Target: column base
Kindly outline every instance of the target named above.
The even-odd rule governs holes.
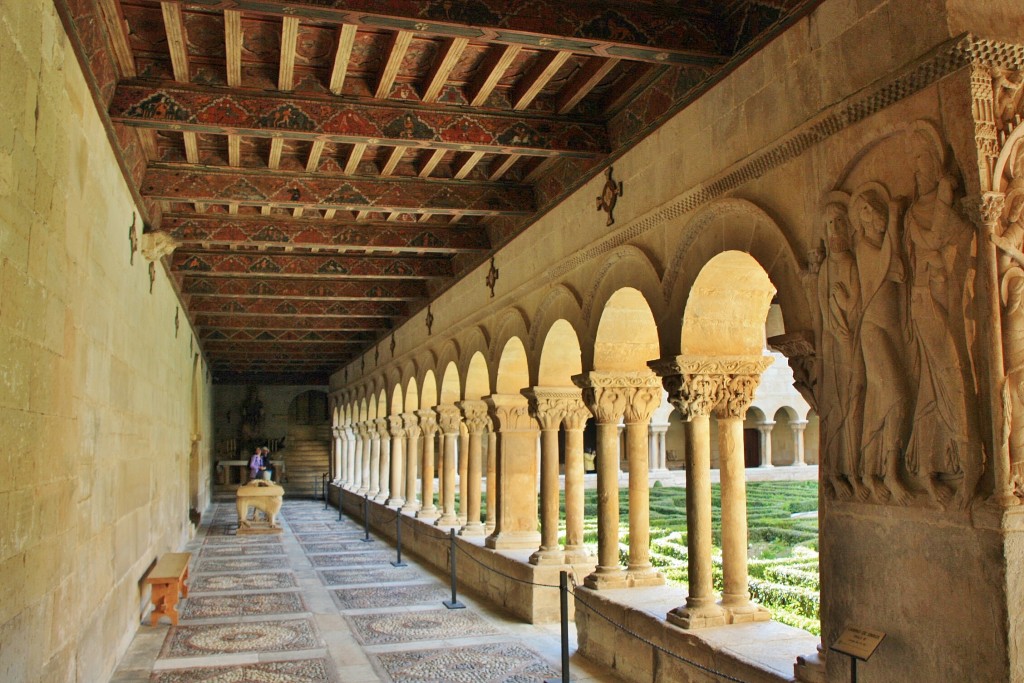
[[[560,549],[539,549],[530,556],[528,563],[535,565],[561,565],[566,563],[566,554]]]
[[[370,488],[366,493],[370,500],[375,500],[376,496],[380,494],[378,489],[374,489]]]
[[[689,605],[673,609],[666,616],[666,620],[674,625],[687,630],[722,626],[727,623],[727,615],[718,604],[713,603],[698,605]]]
[[[813,653],[815,654],[804,656],[798,656],[797,661],[794,665],[794,673],[795,679],[801,683],[825,683],[826,679],[826,671],[825,660],[821,653]]]
[[[405,504],[404,498],[391,498],[386,501],[386,506],[393,509],[398,510]]]
[[[435,522],[436,527],[437,526],[456,527],[460,525],[457,515],[446,514],[442,514]]]
[[[734,624],[739,623],[746,623],[767,621],[771,621],[771,614],[769,610],[748,600],[740,601],[723,600],[720,604],[722,608],[728,615],[728,623]]]
[[[380,492],[375,496],[371,498],[371,501],[378,503],[386,503],[387,499],[387,492]]]
[[[355,490],[356,495],[362,496],[368,493],[368,489],[364,487],[360,487]]]
[[[598,590],[620,588],[625,588],[629,586],[625,573],[621,568],[615,567],[597,567],[593,573],[584,578],[584,585],[588,588]]]
[[[583,546],[577,547],[566,546],[564,556],[564,560],[565,564],[572,564],[585,563],[592,564],[595,558],[587,552],[586,548],[582,547]]]
[[[404,513],[414,513],[420,510],[420,504],[418,500],[407,501],[402,507],[401,510]]]
[[[433,521],[439,518],[441,512],[434,507],[422,508],[416,512],[415,516],[419,519],[423,519],[429,521]]]
[[[634,587],[647,587],[664,585],[666,582],[664,575],[657,571],[652,567],[632,569],[627,568],[626,575],[629,586]]]
[[[473,537],[482,537],[486,536],[486,531],[483,524],[479,522],[464,525],[459,533],[460,536]]]
[[[522,549],[537,548],[540,542],[540,536],[539,532],[518,531],[519,532],[502,532],[488,536],[485,542],[486,547],[492,549]]]

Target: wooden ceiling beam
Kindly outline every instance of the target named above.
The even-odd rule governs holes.
[[[519,80],[513,89],[512,98],[512,108],[517,111],[525,110],[573,54],[568,51],[560,51],[556,52],[545,52],[537,60],[528,73]]]
[[[458,62],[469,42],[468,38],[457,37],[447,39],[441,48],[437,57],[426,77],[426,85],[422,94],[422,101],[426,103],[432,103],[437,101],[451,72]]]
[[[225,10],[224,15],[226,64],[226,79],[229,87],[241,87],[241,59],[242,47],[241,12],[236,10]]]
[[[126,25],[119,0],[98,0],[97,5],[108,35],[114,59],[121,78],[134,78],[137,74],[134,57],[126,30]]]
[[[336,49],[329,84],[329,90],[335,95],[342,94],[348,67],[358,27],[352,24],[343,24],[339,29]]]
[[[241,136],[229,134],[227,137],[228,141],[229,163],[231,167],[240,167],[240,148]]]
[[[385,280],[341,279],[337,276],[309,278],[296,278],[250,277],[237,279],[221,277],[178,273],[177,278],[182,294],[215,298],[258,299],[276,299],[296,302],[302,300],[331,301],[380,301],[403,302],[420,300],[427,296],[428,292],[424,282],[419,280]]]
[[[605,58],[595,57],[588,60],[570,79],[568,83],[559,95],[555,105],[556,113],[564,115],[574,109],[585,96],[609,74],[620,61],[616,58]]]
[[[283,138],[279,137],[274,137],[271,141],[270,152],[268,158],[268,168],[275,170],[279,168],[281,156],[283,148]]]
[[[406,152],[407,148],[403,146],[397,146],[392,149],[384,166],[381,170],[380,175],[383,177],[391,176],[394,172]]]
[[[307,173],[313,173],[318,169],[320,160],[326,141],[322,140],[314,140],[312,144],[305,168]]]
[[[183,138],[186,154],[186,160],[191,164],[199,164],[199,155],[197,133],[190,131],[183,131]]]
[[[301,320],[301,316],[273,315],[244,316],[228,314],[200,314],[195,317],[194,323],[198,329],[275,329],[280,330],[295,329],[297,321]],[[306,329],[342,331],[378,331],[390,329],[390,319],[383,318],[361,318],[343,319],[319,318],[310,320],[302,325]]]
[[[682,6],[659,7],[661,3],[632,3],[626,11],[610,10],[608,3],[583,1],[551,5],[559,15],[556,22],[547,12],[523,12],[520,0],[482,0],[476,3],[471,28],[468,21],[450,20],[439,3],[425,3],[421,0],[350,0],[327,3],[323,0],[290,0],[271,3],[261,0],[201,0],[203,10],[237,9],[273,17],[294,17],[311,22],[351,24],[371,30],[403,30],[437,38],[464,38],[470,29],[474,40],[532,48],[542,45],[550,49],[567,50],[579,55],[613,57],[660,64],[699,66],[718,66],[727,59],[718,26],[724,19],[703,9],[689,10]],[[628,25],[631,30],[609,31],[613,23]],[[742,13],[736,13],[735,22],[742,21]],[[604,21],[593,20],[603,14]]]
[[[398,74],[403,60],[414,35],[413,32],[400,30],[390,36],[388,48],[388,58],[380,77],[374,96],[378,99],[384,99],[388,97]]]
[[[251,91],[242,92],[204,86],[183,87],[172,84],[134,81],[118,84],[109,111],[112,121],[142,128],[191,131],[209,134],[239,134],[263,138],[278,136],[309,141],[318,139],[338,143],[364,143],[371,139],[377,144],[523,155],[597,157],[609,152],[608,131],[603,124],[529,112],[513,115],[494,112],[475,112],[448,106],[422,108],[386,101],[364,100],[340,106],[336,97],[319,95],[285,96],[281,94]],[[231,120],[225,120],[222,111],[232,110]]]
[[[254,254],[250,253],[192,252],[176,250],[171,258],[171,271],[183,274],[191,273],[208,277],[227,276],[235,278],[251,276],[265,278],[308,278],[312,276],[352,279],[416,279],[447,278],[453,275],[450,260],[446,258],[384,257],[329,255]]]
[[[493,181],[498,181],[504,176],[521,157],[519,154],[510,154],[506,156],[498,163],[496,165],[492,164],[493,168],[488,176],[488,180]]]
[[[187,50],[187,44],[183,22],[181,5],[176,2],[161,2],[161,8],[174,77],[179,83],[186,83],[190,82],[189,60]]]
[[[429,178],[439,163],[443,158],[448,150],[440,149],[426,151],[426,158],[418,170],[418,177],[423,178]]]
[[[214,216],[195,217],[190,214],[165,215],[160,225],[153,232],[166,234],[183,247],[201,244],[223,246],[254,245],[266,245],[278,247],[320,248],[326,251],[340,251],[356,249],[386,249],[400,252],[452,254],[485,251],[491,247],[484,228],[447,231],[443,225],[425,226],[419,223],[403,223],[399,225],[374,223],[334,223],[326,226],[321,219],[293,220],[285,218],[229,218]]]
[[[365,152],[367,145],[366,143],[355,143],[352,147],[343,172],[347,175],[353,175],[357,173],[361,160]]]
[[[260,298],[243,300],[189,295],[189,312],[194,313],[208,313],[240,315],[274,315],[283,314],[313,317],[388,318],[399,318],[408,315],[409,302],[364,300],[335,301],[327,300],[275,300]]]
[[[299,22],[299,18],[292,16],[284,16],[282,22],[282,27],[280,47],[280,59],[278,89],[282,91],[291,91],[294,87],[294,68]]]
[[[457,168],[453,176],[454,179],[465,179],[484,156],[484,152],[473,152],[468,155]]]
[[[478,70],[478,76],[469,87],[466,96],[472,107],[482,106],[490,96],[500,79],[522,49],[521,45],[506,45],[491,49]]]
[[[467,215],[527,215],[533,211],[535,204],[532,188],[523,185],[472,181],[425,180],[417,178],[351,178],[320,174],[234,170],[195,169],[186,166],[166,164],[151,164],[141,183],[142,196],[155,200],[225,204],[236,202],[244,206],[273,206],[290,209],[300,206],[316,209],[333,208],[351,211],[380,212],[403,211],[408,212],[449,213],[457,209]]]

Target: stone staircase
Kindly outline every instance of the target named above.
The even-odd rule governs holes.
[[[310,498],[321,495],[322,474],[329,470],[331,435],[329,424],[319,426],[294,426],[289,429],[285,447],[279,454],[285,461],[286,465],[287,481],[283,484],[288,497]]]

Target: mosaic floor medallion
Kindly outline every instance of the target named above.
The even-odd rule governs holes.
[[[322,646],[311,620],[299,619],[282,621],[268,621],[207,625],[182,625],[171,627],[160,658],[200,656],[244,652],[267,653],[310,649]]]
[[[295,537],[300,543],[353,543],[357,542],[367,546],[361,539],[365,537],[362,532],[356,533],[336,533],[296,534]],[[380,541],[372,540],[368,547],[372,547],[372,543]]]
[[[405,582],[422,578],[424,575],[412,567],[396,568],[389,565],[385,565],[377,567],[360,567],[345,569],[337,569],[317,572],[326,586],[341,586],[349,584],[365,584]]]
[[[365,565],[379,565],[395,559],[397,554],[393,551],[375,550],[358,553],[335,554],[319,555],[309,555],[308,558],[314,567],[320,568],[331,567],[342,567]]]
[[[323,659],[312,659],[281,662],[271,662],[223,667],[206,667],[154,672],[150,679],[151,683],[332,683],[336,680],[330,661]]]
[[[417,585],[389,586],[377,586],[361,588],[336,589],[332,592],[340,609],[356,609],[386,607],[418,605],[438,603],[451,597],[450,589],[434,584],[421,584]]]
[[[299,592],[284,592],[282,593],[263,593],[223,596],[193,596],[186,600],[182,618],[189,619],[283,614],[303,612],[307,611]]]
[[[269,569],[284,569],[289,568],[288,557],[267,557],[256,556],[252,557],[199,559],[192,570],[197,573],[208,572],[223,572],[246,571]]]
[[[239,574],[201,575],[193,576],[190,580],[190,594],[195,593],[223,591],[243,591],[293,588],[298,586],[296,578],[292,573],[247,573]]]
[[[205,541],[204,546],[214,547],[231,546],[272,545],[281,545],[281,537],[277,535],[253,535],[251,536],[220,536],[208,537]]]
[[[285,555],[285,549],[279,544],[255,544],[235,545],[221,544],[216,546],[209,546],[202,549],[200,555],[204,558],[232,556],[248,556]]]
[[[353,625],[353,633],[364,645],[372,645],[429,640],[443,640],[453,638],[493,635],[499,633],[494,627],[475,613],[470,611],[442,609],[438,610],[418,611],[393,614],[384,614],[356,615],[347,617]]]
[[[413,683],[525,683],[560,678],[560,673],[533,651],[517,643],[495,643],[475,646],[388,653],[376,655],[382,666],[394,681]]]

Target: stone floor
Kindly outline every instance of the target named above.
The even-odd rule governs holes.
[[[446,610],[441,601],[450,598],[447,581],[403,553],[408,568],[391,567],[395,549],[378,539],[363,544],[361,527],[315,501],[286,501],[280,515],[284,534],[237,536],[234,505],[217,502],[194,540],[185,549],[193,553],[190,597],[180,602],[180,625],[150,627],[147,615],[110,683],[215,683],[258,681],[262,683],[465,682],[516,682],[560,680],[559,625],[535,626],[518,622],[501,611],[460,592],[465,610]],[[571,661],[572,681],[618,681],[613,674],[576,654]],[[575,651],[575,632],[571,632],[571,651]]]

